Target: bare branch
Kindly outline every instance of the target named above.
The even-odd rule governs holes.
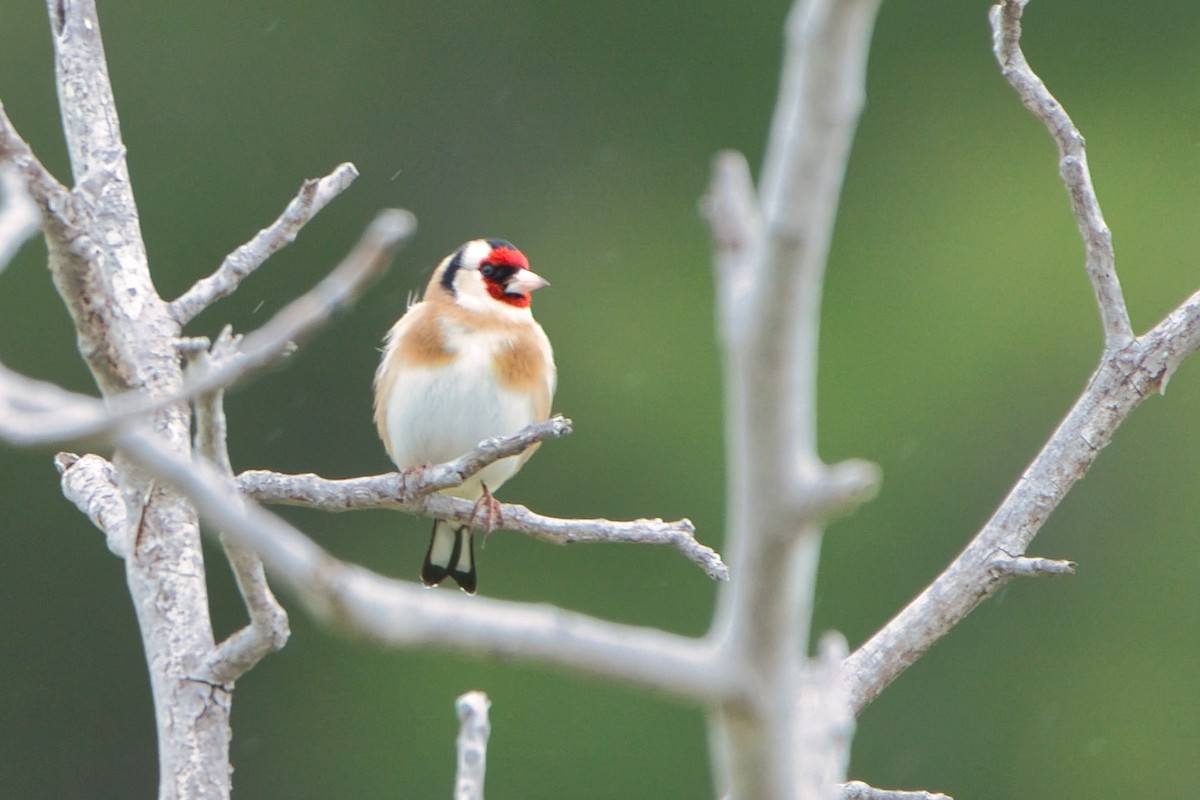
[[[117,484],[113,464],[100,456],[91,454],[80,456],[73,453],[60,453],[55,456],[54,463],[60,474],[63,494],[105,534],[107,546],[114,555],[125,559],[131,546],[126,507]]]
[[[1163,362],[1158,391],[1163,394],[1171,377],[1185,358],[1192,354],[1200,345],[1200,291],[1197,291],[1141,339],[1146,346],[1161,349]]]
[[[1046,122],[1063,152],[1064,173],[1072,199],[1088,251],[1088,266],[1106,330],[1106,354],[1078,400],[991,518],[966,548],[931,585],[845,661],[846,676],[856,714],[864,708],[892,681],[990,594],[1015,576],[1038,574],[1070,574],[1074,564],[1023,557],[1028,547],[1049,516],[1111,440],[1121,422],[1152,393],[1162,390],[1180,362],[1200,346],[1200,291],[1193,295],[1151,331],[1136,339],[1126,335],[1129,324],[1112,264],[1108,232],[1101,219],[1083,157],[1082,141],[1065,112],[1026,65],[1018,45],[1023,0],[1005,0],[991,10],[995,47],[1002,69],[1034,113]]]
[[[416,224],[411,214],[398,210],[382,211],[368,227],[357,245],[321,283],[285,307],[262,327],[243,338],[239,354],[215,366],[192,369],[177,390],[160,394],[133,392],[111,398],[104,407],[87,398],[64,391],[53,385],[17,375],[0,365],[0,409],[7,407],[12,416],[0,416],[0,437],[19,445],[30,446],[69,442],[105,436],[147,414],[231,384],[288,351],[295,340],[311,333],[358,297],[389,264],[396,250],[410,237]]]
[[[94,398],[69,392],[53,384],[23,376],[0,364],[0,439],[15,445],[28,447],[83,438],[93,432],[103,432],[110,427],[108,415],[102,403]]]
[[[1092,375],[1086,389],[985,526],[946,570],[901,612],[846,660],[845,671],[856,713],[862,710],[892,681],[990,594],[1015,576],[1036,572],[1069,573],[1068,563],[1022,558],[1030,543],[1073,485],[1082,478],[1127,416],[1146,399],[1161,389],[1171,371],[1200,345],[1200,293],[1196,294],[1148,333],[1123,350],[1108,355]]]
[[[461,725],[457,741],[457,764],[454,800],[483,800],[487,747],[490,731],[489,717],[490,701],[484,692],[472,691],[457,697],[456,712]]]
[[[668,695],[708,702],[730,690],[714,649],[706,641],[630,626],[609,623],[555,608],[430,591],[408,582],[390,579],[336,559],[284,521],[252,503],[242,502],[209,464],[179,458],[145,433],[127,432],[119,435],[119,443],[132,458],[191,498],[209,523],[257,552],[272,574],[286,582],[310,611],[357,634],[390,646],[420,646],[536,661],[649,688]]]
[[[394,508],[411,511],[410,504],[423,495],[460,485],[473,475],[498,460],[519,454],[532,445],[550,438],[558,438],[572,432],[571,421],[556,414],[552,419],[530,425],[510,436],[489,438],[481,442],[471,451],[449,462],[410,469],[403,472],[358,478],[330,480],[312,474],[290,475],[264,470],[248,470],[238,476],[238,485],[241,492],[261,503],[286,504],[335,512],[376,508]]]
[[[485,440],[474,450],[451,462],[395,473],[359,478],[331,480],[313,474],[291,475],[262,470],[245,471],[236,478],[241,492],[261,503],[293,505],[334,512],[379,508],[397,509],[425,516],[474,522],[474,505],[469,501],[433,492],[455,486],[496,460],[519,453],[535,442],[563,435],[570,431],[570,421],[556,417],[527,427],[513,436]],[[562,519],[540,515],[520,505],[500,504],[500,526],[530,535],[541,541],[557,544],[593,542],[618,542],[668,545],[678,550],[716,580],[728,580],[728,570],[717,552],[697,542],[690,520],[668,522],[656,519],[613,521],[602,519]]]
[[[489,438],[479,443],[472,451],[450,462],[417,470],[414,474],[404,473],[406,488],[415,496],[458,486],[475,474],[496,461],[522,453],[532,445],[550,438],[560,438],[572,432],[572,422],[558,414],[548,420],[530,425],[511,436]]]
[[[949,795],[924,791],[914,791],[879,789],[859,781],[851,781],[841,785],[841,800],[954,800]]]
[[[59,231],[70,225],[69,220],[75,218],[70,193],[38,160],[27,143],[20,137],[0,103],[0,165],[7,164],[11,168],[4,170],[6,192],[13,170],[23,180],[25,193],[36,205],[40,212],[42,223]],[[8,259],[0,259],[0,264],[5,264]]]
[[[0,272],[3,272],[22,245],[40,230],[41,216],[39,209],[30,196],[23,177],[15,166],[5,165],[0,160]]]
[[[199,281],[169,305],[170,314],[181,326],[185,325],[211,304],[233,293],[241,282],[276,252],[294,241],[302,228],[331,201],[343,192],[359,174],[354,165],[348,162],[340,165],[330,174],[320,179],[310,179],[304,182],[297,195],[271,225],[261,230],[248,242],[231,253],[213,274]]]
[[[812,742],[807,731],[794,723],[811,669],[803,662],[810,631],[812,601],[824,519],[870,497],[878,482],[878,470],[858,461],[830,469],[819,461],[816,438],[816,385],[821,293],[842,181],[865,94],[865,74],[872,29],[881,0],[796,0],[789,14],[780,86],[757,195],[743,157],[728,153],[718,156],[705,206],[714,235],[717,295],[725,368],[728,498],[727,551],[735,576],[721,592],[713,632],[727,650],[732,679],[761,699],[751,706],[723,705],[713,717],[720,789],[738,797],[784,798],[809,785],[803,771],[829,777],[841,767],[832,760],[798,766],[798,758],[776,758],[780,746],[792,753]],[[835,780],[830,779],[812,796],[827,796]],[[817,757],[831,756],[837,749],[821,746]]]
[[[1059,150],[1059,168],[1085,248],[1085,268],[1093,289],[1104,329],[1106,351],[1123,349],[1133,338],[1133,332],[1117,274],[1111,232],[1105,223],[1088,168],[1084,139],[1065,110],[1029,66],[1020,47],[1021,19],[1027,0],[1003,0],[991,8],[989,15],[993,32],[993,49],[1003,75],[1017,92],[1025,106],[1046,125]]]
[[[206,679],[221,685],[229,685],[269,654],[283,648],[290,635],[287,613],[278,602],[268,586],[262,562],[250,548],[221,534],[220,539],[248,613],[249,624],[217,645],[206,665]],[[195,450],[199,457],[207,459],[232,487],[233,477],[227,449],[227,431],[222,389],[198,395],[195,402],[196,421]],[[198,354],[199,362],[218,362],[236,355],[237,342],[227,326],[213,345],[211,352]]]
[[[228,386],[252,371],[270,363],[359,297],[364,289],[376,280],[390,264],[395,253],[414,233],[417,222],[411,213],[397,208],[381,211],[370,224],[352,251],[315,287],[283,308],[263,326],[244,336],[238,356],[212,368],[198,370],[188,376],[186,391],[194,393]]]

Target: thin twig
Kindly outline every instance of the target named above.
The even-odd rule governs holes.
[[[1046,125],[1059,150],[1059,168],[1083,242],[1086,254],[1085,267],[1094,292],[1104,330],[1106,351],[1114,351],[1125,347],[1134,337],[1117,272],[1111,232],[1104,220],[1088,167],[1083,137],[1065,110],[1030,67],[1020,47],[1021,19],[1027,0],[1003,0],[991,8],[989,16],[993,32],[993,49],[1003,75],[1017,92],[1025,106]]]
[[[440,490],[459,486],[474,474],[501,459],[517,455],[536,443],[570,434],[572,422],[558,414],[550,419],[530,425],[510,436],[485,439],[469,452],[449,462],[412,468],[403,472],[348,479],[326,479],[311,473],[291,475],[264,470],[247,470],[237,477],[239,491],[260,503],[293,505],[335,512],[376,508],[396,508],[406,510],[420,497]]]
[[[487,745],[491,730],[489,719],[490,700],[484,692],[472,691],[459,696],[456,701],[456,711],[460,724],[460,731],[456,741],[457,763],[454,800],[483,800],[486,769]]]
[[[552,438],[560,438],[572,432],[572,422],[558,414],[548,420],[530,425],[510,436],[489,438],[481,442],[471,451],[445,464],[433,465],[420,470],[410,477],[405,472],[405,488],[412,493],[412,497],[459,486],[469,478],[496,461],[520,454],[534,444]]]
[[[380,212],[369,225],[352,251],[317,285],[276,313],[266,324],[244,336],[237,357],[210,368],[190,371],[184,388],[188,393],[195,393],[228,386],[253,371],[267,365],[325,323],[351,303],[390,266],[394,253],[415,233],[416,219],[411,213],[396,208]]]
[[[216,646],[206,665],[204,679],[220,685],[229,685],[269,654],[283,648],[290,635],[287,613],[276,599],[267,582],[263,565],[255,551],[221,533],[220,538],[249,618],[249,623]],[[223,402],[223,390],[218,389],[198,395],[194,403],[196,418],[195,451],[199,457],[208,460],[232,487],[233,477],[227,446],[227,428]],[[213,344],[211,351],[197,355],[197,361],[215,364],[236,355],[237,341],[227,326]]]
[[[276,252],[294,241],[302,228],[332,200],[344,191],[359,174],[354,165],[348,162],[340,165],[326,177],[306,180],[296,196],[275,221],[229,255],[213,274],[199,281],[169,305],[170,314],[181,326],[185,325],[211,304],[233,293],[241,282]]]

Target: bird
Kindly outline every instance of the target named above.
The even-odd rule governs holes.
[[[531,269],[524,253],[503,239],[474,239],[463,244],[437,265],[419,302],[412,302],[386,335],[382,357],[375,375],[374,417],[378,433],[391,460],[401,471],[455,459],[489,437],[511,435],[548,417],[558,378],[550,341],[530,310],[531,293],[550,284]],[[476,593],[477,581],[472,525],[436,518],[420,575],[423,585],[436,586],[448,576],[468,594]],[[536,444],[520,454],[494,462],[457,487],[441,490],[446,494],[474,501],[476,514],[483,509],[490,530],[499,508],[491,493],[517,473],[536,449]]]

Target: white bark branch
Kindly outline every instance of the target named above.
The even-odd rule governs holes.
[[[827,468],[819,459],[816,442],[816,380],[821,290],[842,180],[864,96],[866,59],[879,0],[797,0],[790,13],[779,93],[758,192],[742,157],[727,152],[718,157],[706,206],[715,240],[719,315],[725,362],[726,433],[729,485],[726,547],[734,577],[720,594],[713,634],[725,649],[729,677],[752,701],[723,704],[712,716],[719,790],[743,798],[831,797],[845,763],[835,755],[840,749],[815,743],[838,727],[829,720],[797,724],[800,706],[822,692],[818,670],[805,664],[822,520],[870,497],[878,482],[878,469],[861,461]]]
[[[944,794],[922,791],[878,789],[860,781],[851,781],[840,785],[842,800],[954,800],[949,796]]]
[[[343,163],[325,178],[305,180],[297,195],[271,225],[261,230],[248,242],[231,253],[213,274],[199,281],[186,292],[170,304],[170,314],[183,327],[211,304],[233,293],[240,283],[276,252],[294,241],[303,227],[332,200],[342,193],[359,174],[353,164]]]
[[[1031,69],[1020,47],[1021,17],[1028,0],[1004,0],[991,8],[989,15],[993,32],[994,53],[1004,76],[1017,92],[1025,106],[1047,127],[1059,150],[1059,168],[1085,248],[1085,267],[1098,305],[1105,336],[1105,350],[1114,351],[1127,346],[1134,336],[1117,273],[1111,233],[1104,220],[1088,167],[1084,139],[1061,104],[1053,97],[1043,82]]]
[[[0,103],[0,163],[8,164],[22,179],[29,197],[39,208],[44,221],[69,216],[71,212],[69,191],[41,164],[27,143],[17,132],[6,112],[4,106]]]
[[[797,763],[797,784],[793,798],[838,798],[838,785],[845,777],[850,758],[850,747],[856,721],[849,705],[849,697],[842,680],[841,665],[849,650],[844,636],[837,633],[828,633],[821,637],[817,656],[802,666],[806,674],[800,685],[800,696],[796,707],[794,743],[798,746],[796,752],[789,752],[778,746],[775,758],[794,759]]]
[[[390,579],[334,558],[289,524],[251,502],[242,502],[209,464],[180,458],[162,448],[152,437],[137,432],[120,434],[119,443],[146,468],[190,497],[210,524],[256,551],[272,574],[285,582],[312,613],[350,632],[390,646],[421,646],[508,658],[532,660],[647,688],[672,696],[704,701],[723,697],[730,687],[708,642],[636,627],[609,623],[555,608],[429,591],[410,582]]]
[[[30,195],[23,177],[14,165],[6,165],[0,158],[0,274],[6,268],[23,244],[40,230],[41,216],[38,207]]]
[[[291,475],[262,470],[245,471],[236,477],[240,492],[261,503],[294,505],[334,512],[388,507],[426,516],[469,522],[474,521],[474,506],[470,501],[435,493],[440,489],[456,486],[494,461],[520,453],[533,443],[570,432],[570,421],[557,417],[530,426],[512,436],[485,440],[474,450],[451,462],[394,473],[333,481],[313,474]],[[667,522],[657,519],[614,521],[603,519],[565,519],[542,516],[521,505],[500,504],[499,527],[524,533],[544,542],[562,545],[589,542],[617,542],[667,545],[676,549],[716,580],[728,580],[728,569],[717,552],[696,541],[694,528],[688,519]]]
[[[1052,572],[1058,574],[1069,572],[1073,565],[1041,559],[1023,560],[1024,553],[1049,516],[1111,440],[1121,422],[1147,398],[1162,390],[1169,375],[1182,359],[1200,347],[1200,293],[1195,295],[1157,326],[1123,350],[1106,355],[1076,403],[981,531],[947,569],[901,612],[846,660],[846,675],[856,713],[864,708],[892,681],[981,602],[1016,575]]]
[[[115,471],[111,462],[97,455],[89,454],[82,456],[72,453],[58,453],[55,458],[55,466],[61,476],[62,493],[105,534],[107,546],[112,553],[121,558],[127,557],[131,546],[126,507],[117,484]]]
[[[416,223],[409,211],[387,210],[376,216],[352,251],[318,285],[283,308],[263,326],[242,338],[238,353],[214,366],[197,365],[173,390],[156,393],[130,392],[111,397],[105,406],[80,402],[80,396],[64,392],[54,385],[19,376],[0,365],[0,404],[7,404],[13,416],[0,419],[0,436],[21,447],[56,444],[102,437],[147,415],[188,401],[201,394],[229,386],[288,352],[296,340],[310,334],[355,300],[389,265],[397,249],[412,235]],[[172,336],[172,358],[179,340]]]
[[[262,562],[251,549],[221,534],[221,542],[249,617],[249,623],[217,646],[207,662],[205,679],[227,687],[269,654],[283,648],[290,635],[287,614],[269,588]],[[232,487],[233,475],[227,448],[227,426],[223,402],[224,392],[219,389],[198,395],[195,402],[196,430],[194,450],[199,457],[207,460]],[[198,354],[197,361],[210,365],[235,356],[238,343],[227,326],[214,343],[210,352]]]
[[[998,554],[991,562],[991,568],[1002,575],[1012,577],[1031,577],[1075,574],[1077,563],[1069,561],[1030,557],[1015,557],[1004,554]]]
[[[1200,347],[1200,291],[1192,296],[1152,330],[1137,339],[1124,335],[1129,324],[1111,256],[1110,236],[1103,224],[1082,156],[1082,141],[1066,114],[1024,62],[1018,46],[1020,15],[1025,2],[1008,0],[994,7],[991,16],[998,60],[1031,111],[1048,125],[1064,154],[1064,174],[1088,252],[1088,268],[1107,333],[1104,357],[1078,400],[984,527],[939,577],[893,619],[845,661],[846,678],[856,714],[868,705],[883,689],[974,608],[1014,576],[1071,573],[1072,563],[1024,557],[1028,546],[1066,494],[1087,471],[1123,421],[1147,397],[1162,390],[1183,359]]]
[[[490,700],[484,692],[472,691],[457,697],[456,711],[460,724],[460,731],[456,741],[457,763],[454,800],[483,800],[486,769],[487,745],[491,730],[489,719]]]
[[[183,379],[174,341],[180,333],[151,279],[93,0],[48,0],[59,103],[74,182],[68,197],[61,195],[27,155],[17,157],[32,195],[42,208],[51,276],[75,324],[78,348],[103,395],[108,398],[130,391],[160,397],[178,389]],[[191,671],[213,646],[197,517],[186,500],[131,465],[120,447],[113,458],[115,483],[126,506],[126,579],[142,638],[154,702],[159,756],[159,799],[202,796],[219,798],[229,795],[229,694],[194,678]],[[146,417],[160,447],[180,454],[188,451],[189,419],[185,404],[161,405]]]

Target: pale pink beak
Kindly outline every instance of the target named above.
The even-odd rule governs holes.
[[[505,286],[505,292],[512,294],[527,294],[549,285],[549,282],[529,269],[519,269],[513,275]]]

